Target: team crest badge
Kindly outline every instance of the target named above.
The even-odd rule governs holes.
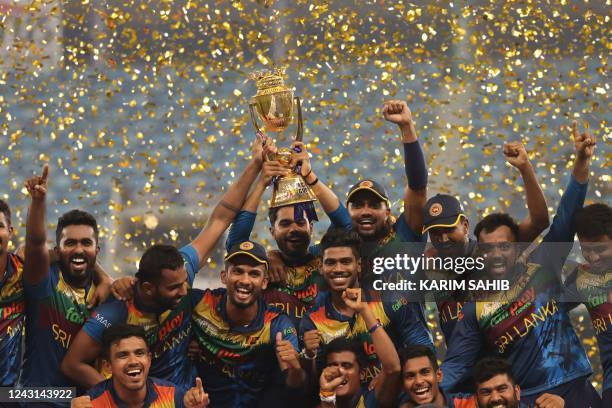
[[[436,203],[432,205],[429,211],[429,214],[432,216],[437,216],[441,214],[443,209],[442,205],[438,203]]]
[[[244,243],[240,244],[240,249],[243,250],[247,251],[253,249],[254,246],[253,243],[246,241],[248,242],[242,242]]]
[[[366,181],[362,181],[359,186],[362,187],[366,188],[370,188],[373,187],[373,183],[369,180],[364,180]]]

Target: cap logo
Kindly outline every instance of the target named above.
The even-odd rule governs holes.
[[[435,203],[430,207],[429,212],[429,214],[434,217],[439,215],[442,213],[443,209],[442,205],[439,203]]]
[[[240,244],[239,249],[247,251],[253,249],[254,247],[253,243],[247,241]]]
[[[372,181],[368,180],[364,180],[366,181],[362,181],[359,185],[360,187],[369,188],[373,187],[373,185]]]

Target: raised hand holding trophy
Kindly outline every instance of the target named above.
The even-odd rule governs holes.
[[[253,72],[249,78],[256,80],[257,92],[253,97],[249,106],[252,121],[256,130],[261,131],[258,119],[262,121],[266,130],[280,134],[288,129],[297,116],[297,128],[295,136],[291,138],[296,141],[302,141],[303,133],[303,127],[300,98],[293,95],[293,90],[284,84],[284,68],[278,67],[271,70]],[[295,169],[290,168],[290,174],[275,181],[270,208],[307,203],[316,202],[316,196]],[[279,149],[274,159],[289,168],[293,151],[289,148],[285,147]],[[315,208],[307,210],[308,214]]]

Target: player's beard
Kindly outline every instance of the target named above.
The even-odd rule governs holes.
[[[276,241],[279,249],[287,258],[293,259],[303,257],[307,254],[310,241],[310,237],[307,232],[295,231],[288,234],[284,237]]]

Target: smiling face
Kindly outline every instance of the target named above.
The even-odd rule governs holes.
[[[352,220],[353,226],[363,240],[373,240],[381,238],[386,235],[388,228],[388,219],[390,214],[390,210],[387,206],[386,202],[368,190],[361,190],[352,195],[348,204],[348,209]]]
[[[188,292],[188,275],[183,264],[175,270],[166,268],[167,269],[162,269],[159,282],[154,288],[154,292],[152,294],[154,300],[162,310],[167,310],[176,308],[184,297]]]
[[[477,385],[477,391],[476,395],[479,408],[518,408],[520,399],[520,389],[518,385],[513,385],[512,382],[506,374],[499,374],[492,377],[492,378]]]
[[[331,247],[324,250],[322,262],[321,271],[331,291],[338,292],[343,292],[345,289],[354,287],[361,270],[360,261],[355,255],[351,247]]]
[[[462,220],[456,225],[452,227],[435,227],[428,230],[430,239],[435,248],[439,251],[441,256],[462,256],[469,239],[469,224],[466,218],[462,218]]]
[[[485,270],[489,277],[498,279],[504,277],[513,271],[517,260],[518,253],[514,235],[508,226],[503,225],[490,232],[483,230],[479,233],[478,242],[479,251],[485,259]]]
[[[280,251],[289,258],[294,258],[306,256],[308,252],[308,247],[310,243],[312,231],[312,225],[306,217],[304,212],[303,218],[298,220],[294,220],[294,205],[279,208],[276,215],[276,219],[270,230],[275,240]]]
[[[93,272],[99,250],[94,229],[90,226],[86,225],[67,225],[61,232],[58,245],[55,249],[59,259],[60,266],[63,272],[68,274],[72,278],[76,280],[83,280],[89,277]]]
[[[412,401],[418,405],[437,402],[442,398],[439,388],[439,384],[442,380],[442,372],[439,368],[436,370],[427,356],[421,356],[406,360],[403,369],[403,390],[408,394]]]
[[[262,295],[262,293],[267,287],[268,280],[266,276],[266,266],[250,257],[245,255],[233,257],[226,265],[226,269],[222,272],[221,277],[222,282],[226,285],[228,299],[234,306],[244,309],[254,305]]]
[[[106,368],[112,372],[112,377],[115,388],[121,388],[132,392],[142,390],[146,385],[146,381],[151,363],[151,356],[144,340],[140,337],[127,337],[111,344],[109,354],[110,361],[105,360]]]
[[[587,262],[590,270],[596,273],[604,273],[608,272],[612,266],[612,240],[607,235],[603,235],[596,237],[587,237],[579,235],[579,239],[583,256]]]
[[[335,391],[337,397],[352,397],[358,393],[360,389],[360,382],[361,376],[360,367],[355,353],[351,351],[331,352],[327,357],[327,362],[326,367],[338,367],[340,373],[344,379],[340,386],[337,387]]]

